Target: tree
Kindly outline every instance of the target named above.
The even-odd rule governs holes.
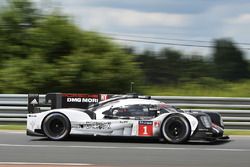
[[[0,88],[1,92],[6,93],[46,93],[46,89],[47,90],[53,91],[49,89],[57,84],[57,81],[53,78],[55,78],[54,67],[52,64],[47,64],[43,57],[39,55],[30,55],[29,57],[25,59],[21,58],[12,58],[6,61],[5,62],[5,66],[0,71]]]
[[[161,76],[164,77],[165,83],[178,83],[178,82],[182,75],[183,68],[183,55],[181,52],[173,50],[168,49],[164,49],[160,51],[158,59],[159,63],[159,64],[161,67]]]
[[[190,82],[200,80],[201,78],[208,77],[212,77],[211,70],[212,72],[212,66],[210,62],[205,60],[204,58],[198,55],[192,55],[191,57],[187,57],[182,60],[182,76],[181,80],[183,81]]]
[[[163,84],[173,84],[178,83],[182,75],[183,67],[183,54],[177,51],[165,48],[160,51],[155,53],[150,51],[147,51],[138,57],[137,61],[140,63],[141,67],[145,73],[146,80],[148,83]]]
[[[145,75],[145,79],[146,83],[157,83],[158,81],[158,76],[156,76],[156,74],[158,70],[158,68],[156,68],[157,63],[158,63],[155,56],[155,53],[151,51],[147,50],[142,53],[143,54],[138,55],[136,60],[140,66],[140,67],[143,71]]]
[[[225,39],[215,40],[215,44],[213,56],[213,60],[215,68],[214,74],[216,78],[217,78],[225,80],[233,81],[245,78],[248,76],[248,64],[246,60],[244,59],[242,51],[238,48],[236,46],[231,40]]]
[[[31,48],[33,52],[38,52],[43,55],[48,63],[54,63],[61,58],[70,54],[75,50],[80,47],[84,45],[83,35],[83,31],[81,30],[69,21],[67,16],[65,16],[65,17],[55,13],[51,14],[53,15],[49,15],[39,20],[39,23],[37,27],[32,28],[27,32],[29,35],[28,43]]]
[[[27,32],[30,28],[35,27],[39,18],[40,18],[40,14],[38,10],[34,8],[33,4],[29,1],[27,0],[10,0],[9,2],[8,0],[9,6],[1,9],[0,18],[0,53],[1,59],[7,59],[13,57],[26,57],[29,51],[29,47],[27,44],[27,39],[29,39],[29,36]]]
[[[128,92],[130,83],[131,81],[140,82],[140,70],[136,68],[136,63],[134,63],[132,57],[123,53],[119,50],[98,55],[91,53],[86,53],[79,50],[72,56],[68,56],[61,60],[58,65],[59,69],[58,68],[59,72],[56,78],[63,87],[63,89],[69,92],[76,92],[80,87],[82,92],[95,92],[118,93],[124,93]]]
[[[6,8],[0,15],[0,44],[0,54],[2,62],[0,68],[0,91],[3,93],[33,93],[62,92],[74,92],[99,93],[103,92],[112,93],[125,93],[129,91],[130,87],[130,82],[133,81],[140,84],[141,72],[134,60],[134,56],[123,51],[120,47],[109,40],[96,33],[84,31],[74,25],[68,17],[63,15],[58,12],[47,13],[41,16],[40,10],[33,8],[31,1],[25,0],[11,0]]]

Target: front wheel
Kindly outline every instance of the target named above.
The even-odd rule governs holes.
[[[161,127],[161,133],[163,137],[167,142],[172,143],[182,143],[186,142],[189,138],[191,133],[191,129],[188,121],[184,116],[180,115],[171,115],[164,120]]]
[[[58,113],[52,113],[45,118],[43,122],[42,127],[44,133],[49,139],[54,140],[62,140],[66,138],[69,135],[71,128],[70,122],[66,116],[62,114]]]

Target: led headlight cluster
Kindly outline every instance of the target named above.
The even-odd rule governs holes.
[[[203,125],[207,128],[211,128],[212,124],[211,118],[207,116],[201,116],[200,118]]]

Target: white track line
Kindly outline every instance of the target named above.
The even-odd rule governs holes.
[[[239,149],[221,148],[182,148],[178,147],[178,148],[158,147],[127,147],[109,146],[75,146],[71,145],[66,146],[54,145],[24,145],[6,144],[0,144],[0,147],[18,147],[37,148],[69,148],[94,149],[122,149],[141,150],[173,150],[180,151],[178,150],[187,151],[215,151],[234,152],[250,152],[250,149]]]
[[[94,164],[80,163],[48,163],[32,162],[0,162],[0,165],[51,165],[66,166],[91,166]]]

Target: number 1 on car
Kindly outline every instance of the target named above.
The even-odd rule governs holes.
[[[152,121],[139,121],[139,127],[138,132],[139,136],[153,136],[153,125]]]

